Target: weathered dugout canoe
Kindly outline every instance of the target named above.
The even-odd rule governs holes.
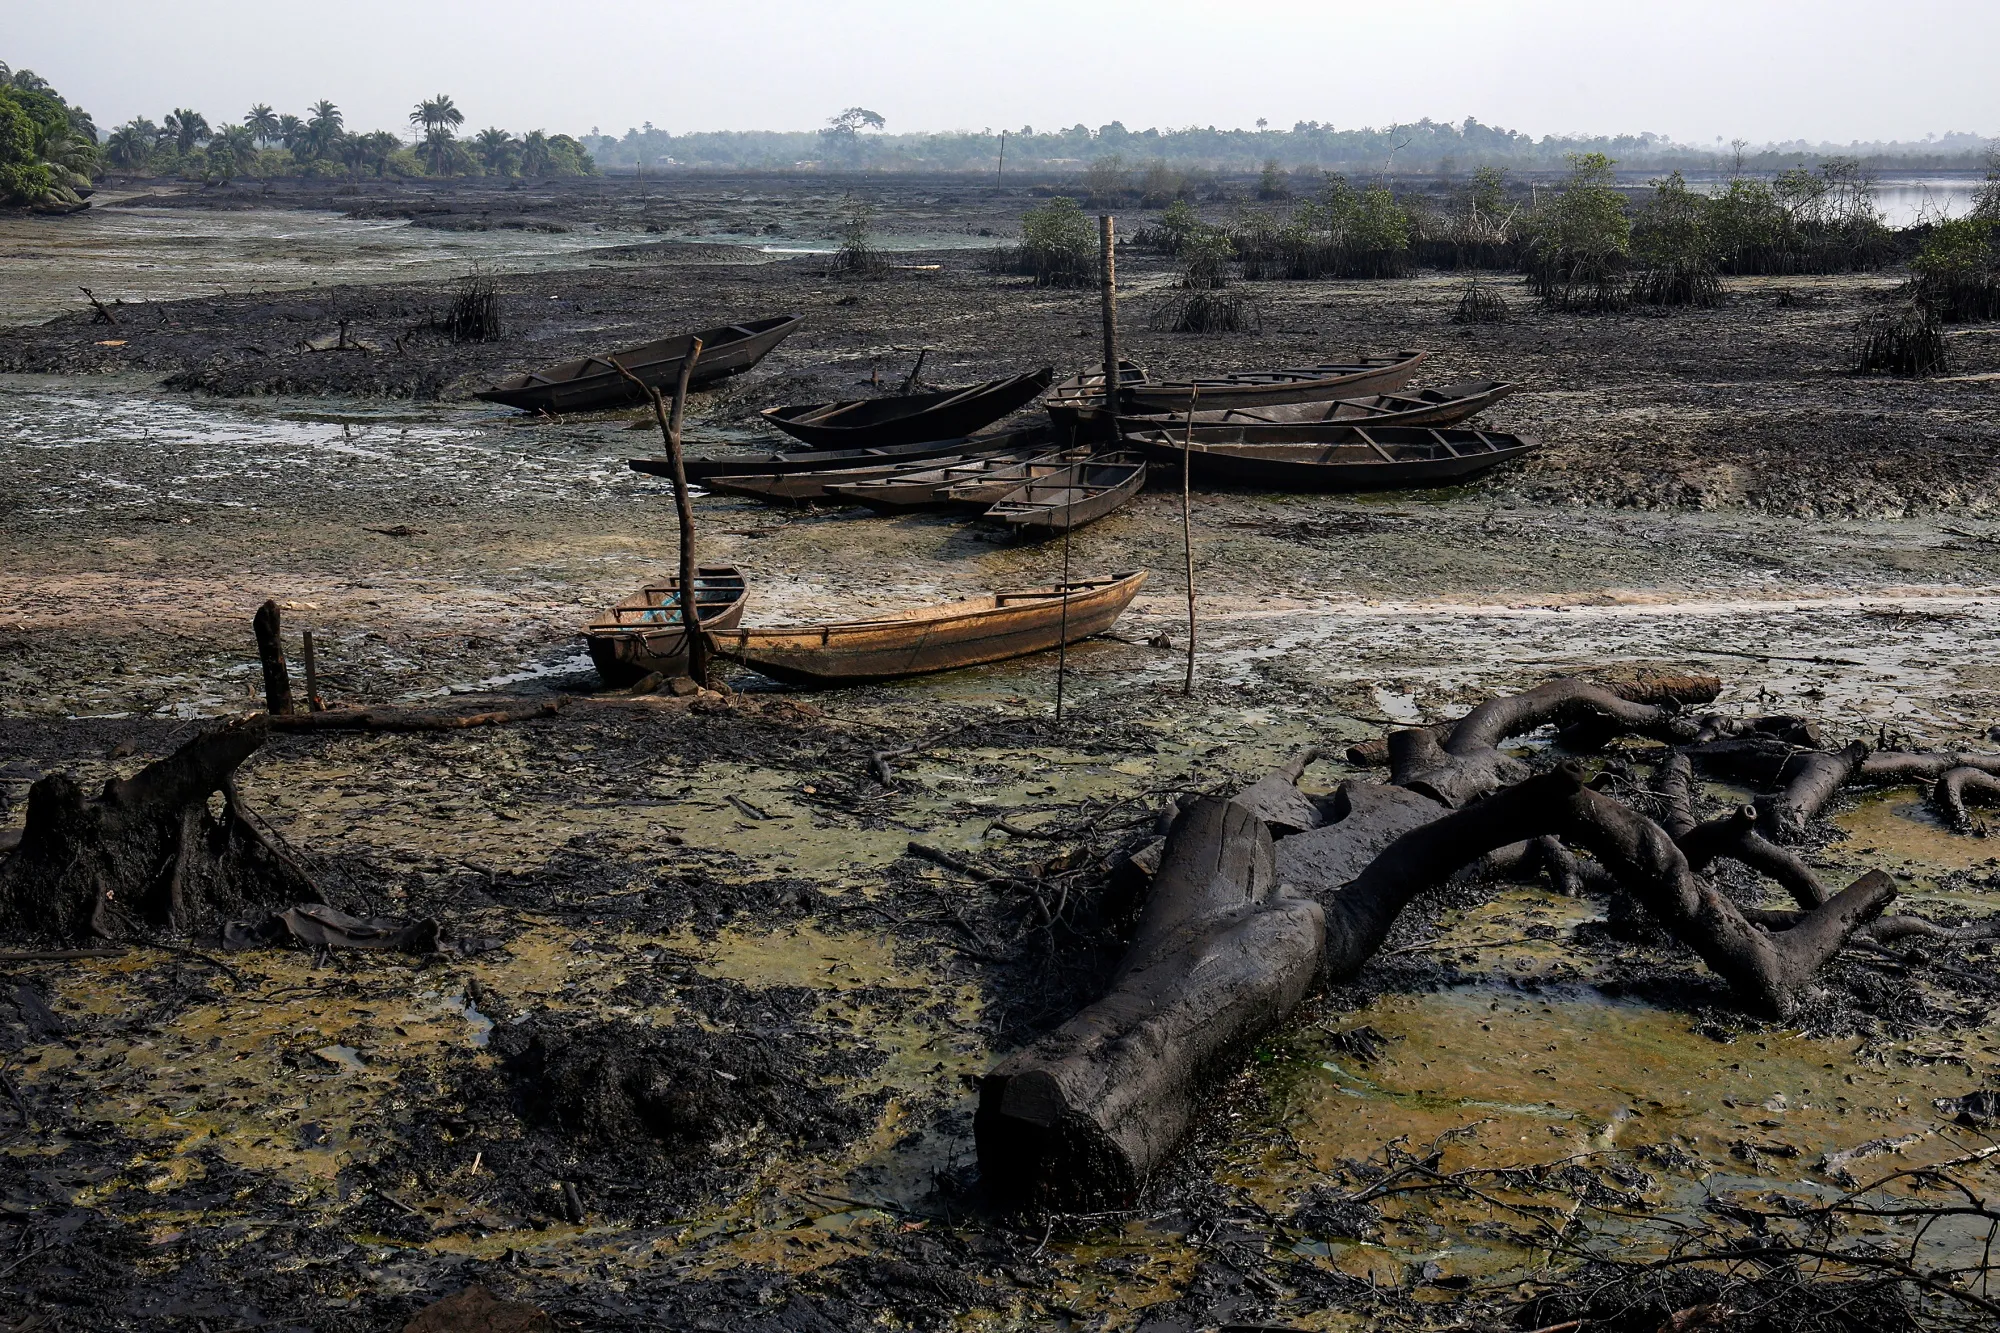
[[[828,487],[834,494],[887,512],[931,508],[982,511],[1026,481],[1064,468],[1090,455],[1087,447],[1023,456],[1019,452],[943,462],[933,466],[915,465],[877,478],[856,480]]]
[[[820,404],[782,406],[765,409],[759,414],[766,422],[816,449],[840,449],[862,444],[878,446],[964,437],[1027,405],[1051,385],[1053,368],[1043,369],[981,384],[915,394]]]
[[[718,654],[780,681],[814,688],[900,678],[1001,661],[1073,643],[1108,630],[1130,603],[1146,577],[1144,570],[1104,577],[1080,579],[1054,587],[1002,592],[953,604],[920,608],[882,618],[783,628],[736,628],[711,635]]]
[[[677,379],[691,337],[701,338],[703,349],[690,376],[690,387],[699,387],[750,369],[802,324],[803,316],[787,315],[706,329],[691,335],[679,335],[602,355],[593,355],[505,377],[474,396],[528,411],[559,413],[595,410],[642,401],[642,395],[619,372],[613,360],[651,387],[668,389]]]
[[[921,461],[1045,445],[1054,438],[1051,428],[1040,425],[1019,430],[908,444],[840,450],[808,450],[741,455],[725,458],[685,459],[685,474],[690,482],[704,482],[722,476],[770,475],[813,472]],[[673,475],[669,459],[661,457],[627,459],[628,467],[637,472],[666,477]]]
[[[1213,483],[1298,491],[1370,491],[1449,484],[1462,481],[1540,447],[1534,439],[1467,428],[1456,429],[1299,424],[1295,426],[1194,426],[1191,450],[1184,447],[1186,428],[1171,428],[1139,433],[1128,438],[1157,465],[1177,473],[1185,456],[1191,476]]]
[[[618,602],[584,629],[591,658],[606,685],[626,687],[655,671],[671,676],[687,673],[688,651],[680,607],[680,580],[677,574]],[[699,566],[695,580],[696,617],[704,630],[731,629],[738,624],[747,598],[746,580],[736,566]]]
[[[1121,360],[1122,413],[1147,415],[1186,413],[1193,390],[1199,389],[1196,411],[1321,401],[1393,391],[1407,385],[1429,354],[1423,351],[1407,350],[1309,366],[1229,373],[1184,380],[1154,381],[1143,368]],[[1058,429],[1090,426],[1102,415],[1104,391],[1102,365],[1058,384],[1044,403]]]
[[[1027,536],[1045,536],[1079,528],[1125,506],[1145,487],[1148,468],[1145,456],[1134,451],[1095,456],[1030,480],[996,500],[982,516],[982,521],[1004,524]]]
[[[1194,424],[1256,427],[1340,423],[1373,427],[1450,426],[1466,420],[1517,391],[1517,386],[1509,382],[1463,381],[1435,389],[1411,390],[1321,401],[1195,411]],[[1120,416],[1119,425],[1124,434],[1186,425],[1189,416],[1185,412]],[[1246,439],[1255,438],[1255,432],[1246,432]]]
[[[702,484],[711,491],[770,501],[807,502],[819,500],[849,501],[856,498],[847,491],[848,486],[864,486],[878,481],[893,482],[903,477],[936,470],[941,466],[976,465],[992,460],[1007,463],[1018,462],[1041,452],[1046,446],[1039,444],[1020,449],[947,455],[941,458],[824,471],[720,476],[706,479]]]

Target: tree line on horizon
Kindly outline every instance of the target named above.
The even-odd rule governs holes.
[[[1628,169],[1775,173],[1788,169],[1813,169],[1829,157],[1856,157],[1869,167],[1976,168],[1990,142],[1985,136],[1956,132],[1923,142],[1834,145],[1795,141],[1752,148],[1744,141],[1710,147],[1678,143],[1661,134],[1533,136],[1466,118],[1456,123],[1429,119],[1378,127],[1339,129],[1329,123],[1299,121],[1286,131],[1259,120],[1255,129],[1184,128],[1131,130],[1116,120],[1093,130],[1080,123],[1064,129],[888,133],[881,116],[856,106],[833,118],[821,130],[667,132],[648,123],[617,137],[594,130],[581,138],[595,160],[607,167],[790,170],[1020,171],[1045,175],[1074,174],[1107,157],[1222,172],[1255,173],[1273,157],[1295,169],[1450,176],[1488,165],[1523,171],[1564,171],[1570,154],[1598,152],[1619,161]]]
[[[176,108],[158,124],[140,116],[112,130],[103,147],[105,161],[123,171],[222,183],[241,176],[257,178],[512,176],[543,178],[595,174],[595,163],[576,138],[537,129],[518,137],[500,127],[488,127],[465,139],[458,136],[465,117],[450,95],[441,94],[419,101],[408,116],[414,132],[411,142],[388,130],[349,131],[339,106],[325,98],[311,105],[303,116],[277,113],[269,104],[257,103],[236,123],[211,124],[205,115],[191,108]]]

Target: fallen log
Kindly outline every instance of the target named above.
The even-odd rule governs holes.
[[[1286,895],[1278,886],[1271,833],[1257,813],[1232,799],[1206,798],[1193,803],[1176,821],[1134,940],[1106,995],[1054,1031],[1002,1060],[981,1082],[975,1132],[983,1178],[999,1195],[1072,1210],[1128,1205],[1191,1125],[1203,1093],[1232,1070],[1249,1046],[1283,1020],[1311,989],[1321,950],[1324,916],[1318,903]]]
[[[0,863],[0,932],[68,943],[142,938],[154,932],[208,933],[252,907],[319,900],[310,878],[247,817],[233,779],[234,771],[267,738],[268,721],[260,716],[207,732],[128,779],[108,781],[94,799],[66,774],[48,774],[29,791],[26,825],[19,846]]]
[[[1714,676],[1673,674],[1645,670],[1628,680],[1587,681],[1580,678],[1560,678],[1604,690],[1624,702],[1661,708],[1681,709],[1711,702],[1721,693],[1722,681]],[[1350,764],[1374,767],[1386,766],[1391,762],[1389,739],[1385,737],[1362,742],[1348,748],[1344,756]],[[1572,741],[1585,749],[1597,749],[1604,740],[1575,728],[1562,742],[1567,748]],[[1441,745],[1460,723],[1455,721],[1417,729],[1430,731]]]

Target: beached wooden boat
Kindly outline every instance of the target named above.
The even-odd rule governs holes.
[[[1540,447],[1537,440],[1467,428],[1388,427],[1301,424],[1292,426],[1194,426],[1191,450],[1184,447],[1186,427],[1143,432],[1127,438],[1157,465],[1177,473],[1185,456],[1190,475],[1208,482],[1300,491],[1371,491],[1457,483]]]
[[[1393,391],[1407,384],[1427,357],[1427,352],[1408,350],[1310,366],[1227,373],[1184,380],[1154,381],[1142,366],[1120,361],[1121,412],[1133,414],[1185,413],[1193,390],[1199,388],[1197,411],[1327,400]],[[1104,379],[1101,365],[1057,384],[1044,403],[1058,431],[1095,424],[1103,409]]]
[[[641,401],[641,396],[613,364],[614,360],[648,385],[670,391],[678,377],[690,335],[679,335],[601,355],[594,355],[505,377],[474,396],[529,411],[557,413],[597,410]],[[704,347],[690,378],[690,386],[701,386],[750,369],[803,323],[802,316],[780,316],[702,330],[690,336],[701,338]]]
[[[836,495],[885,511],[925,509],[954,509],[982,511],[1025,482],[1064,468],[1089,456],[1090,449],[1086,447],[1037,453],[1024,457],[1020,452],[915,465],[876,478],[860,479],[834,485],[829,488]]]
[[[688,651],[681,612],[679,576],[675,574],[628,597],[591,622],[584,631],[591,657],[604,683],[616,687],[628,686],[655,671],[671,676],[687,673]],[[696,617],[704,630],[730,629],[739,623],[747,596],[746,579],[735,566],[699,566],[695,579]]]
[[[1195,411],[1194,424],[1260,427],[1336,423],[1382,427],[1455,425],[1468,419],[1515,392],[1518,386],[1506,382],[1464,381],[1435,389],[1409,390],[1330,400]],[[1186,424],[1189,415],[1185,412],[1120,416],[1119,425],[1124,434]],[[1246,439],[1255,438],[1255,431],[1246,433]]]
[[[1076,642],[1108,630],[1130,603],[1146,577],[1144,570],[1112,576],[1080,579],[1054,587],[1002,592],[971,600],[856,621],[774,628],[739,628],[712,633],[712,641],[720,655],[780,681],[807,686],[830,686],[919,675],[1006,660]]]
[[[859,445],[882,446],[967,436],[1028,404],[1050,386],[1054,369],[1045,369],[966,387],[842,402],[772,407],[759,413],[766,422],[816,449],[841,449]]]
[[[689,481],[705,483],[715,477],[817,472],[920,461],[1044,445],[1055,438],[1050,427],[1039,425],[1019,430],[909,444],[841,450],[812,450],[743,454],[722,458],[685,459],[685,473]],[[628,467],[644,474],[671,477],[671,461],[662,457],[628,459]]]
[[[1029,480],[999,498],[982,514],[982,521],[1006,525],[1025,535],[1045,536],[1079,528],[1121,508],[1144,489],[1148,469],[1145,457],[1133,451],[1094,456]]]
[[[1047,445],[1039,443],[1025,448],[949,455],[941,459],[881,464],[824,471],[720,476],[709,478],[701,484],[710,491],[764,500],[800,503],[825,500],[843,504],[856,499],[846,488],[880,482],[891,483],[902,477],[934,471],[942,466],[981,465],[991,462],[1016,463],[1044,451]]]

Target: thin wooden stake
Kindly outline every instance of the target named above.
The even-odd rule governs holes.
[[[1191,386],[1187,425],[1184,438],[1182,480],[1182,509],[1187,610],[1187,649],[1184,694],[1191,695],[1194,680],[1196,648],[1196,595],[1191,536],[1191,469],[1192,435],[1199,389],[1197,384]]]
[[[689,677],[705,687],[708,683],[709,643],[697,617],[696,576],[696,533],[681,444],[681,423],[691,375],[704,347],[701,338],[691,338],[677,377],[670,414],[659,391],[640,380],[614,358],[611,363],[623,377],[637,385],[650,399],[667,448],[675,497],[680,539],[680,598],[682,622],[689,660]]]
[[[1062,599],[1059,635],[1058,668],[1055,713],[1055,720],[1060,724],[1063,714],[1064,692],[1066,669],[1067,617],[1070,577],[1070,525],[1066,523],[1063,529],[1063,556],[1060,595]],[[1074,444],[1074,428],[1072,425],[1070,442],[1072,449]]]
[[[324,711],[324,704],[318,689],[314,633],[310,628],[303,631],[303,652],[306,681],[306,699],[308,710],[312,712]]]
[[[1122,402],[1122,386],[1119,375],[1115,261],[1115,218],[1111,215],[1100,215],[1100,284],[1105,390],[1104,406],[1111,439],[1117,438],[1117,419]]]
[[[276,600],[267,600],[256,612],[253,623],[264,680],[267,712],[273,715],[289,715],[294,711],[287,663],[282,645],[280,613]]]

